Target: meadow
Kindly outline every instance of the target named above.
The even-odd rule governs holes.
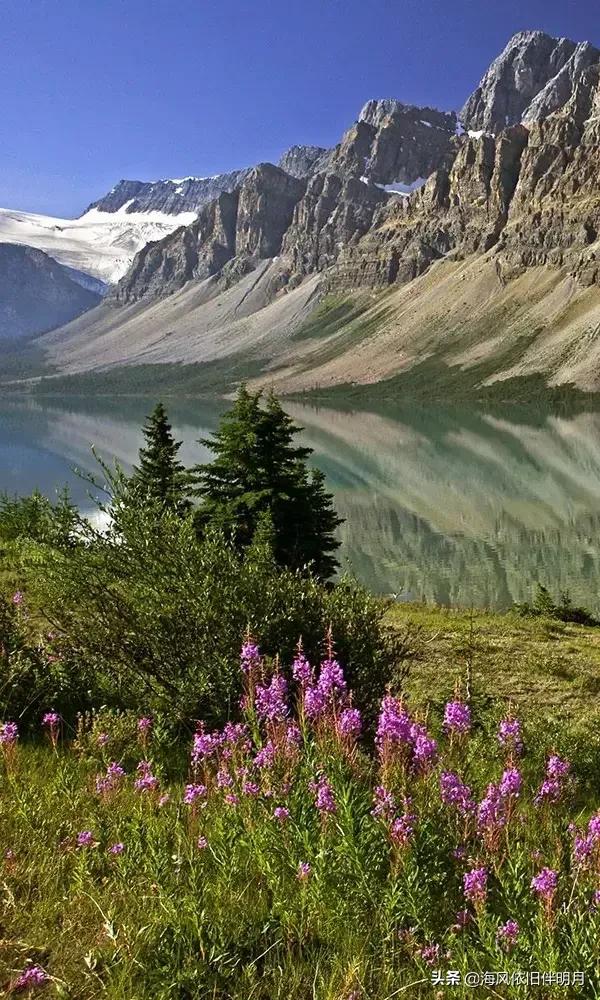
[[[469,670],[457,670],[440,708],[386,693],[371,733],[356,707],[330,638],[321,664],[310,665],[300,648],[291,664],[263,656],[252,637],[245,637],[239,667],[244,692],[236,719],[213,731],[198,722],[183,751],[163,720],[115,710],[85,714],[70,728],[49,705],[26,735],[8,720],[1,730],[0,836],[3,849],[1,975],[6,994],[88,998],[184,998],[390,1000],[394,997],[490,996],[598,997],[597,938],[600,927],[600,815],[596,811],[597,771],[556,745],[556,733],[529,718],[521,719],[508,699],[488,704],[471,693]],[[539,983],[527,985],[526,975],[538,973]]]

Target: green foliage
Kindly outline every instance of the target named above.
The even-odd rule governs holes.
[[[599,621],[592,615],[590,611],[582,607],[574,606],[571,599],[567,593],[561,594],[558,603],[553,599],[549,591],[545,586],[538,584],[536,595],[532,603],[526,602],[515,605],[515,609],[522,617],[541,617],[552,618],[563,622],[594,626],[600,625]]]
[[[37,490],[27,497],[11,497],[5,493],[0,495],[0,540],[7,542],[25,539],[41,542],[60,548],[68,548],[75,544],[80,519],[77,509],[71,502],[69,492],[66,488],[58,494],[57,502],[53,503]]]
[[[187,477],[183,466],[177,457],[181,443],[174,440],[164,406],[159,401],[142,430],[147,444],[139,453],[139,466],[135,468],[133,475],[129,481],[129,487],[156,504],[172,509],[181,514],[190,507],[186,498],[187,486]]]
[[[196,468],[197,494],[202,502],[196,514],[196,523],[201,534],[209,527],[216,527],[233,540],[237,547],[244,548],[250,544],[262,515],[268,512],[273,524],[275,557],[282,566],[312,572],[324,580],[331,576],[337,564],[333,554],[340,544],[333,534],[341,522],[333,510],[331,495],[325,491],[323,474],[316,470],[309,472],[306,463],[312,449],[292,444],[299,430],[274,396],[269,396],[263,406],[261,393],[252,394],[242,386],[233,407],[223,418],[215,437],[202,441],[216,454],[213,462]]]
[[[27,589],[37,607],[42,608],[68,643],[73,659],[85,663],[97,681],[95,702],[165,712],[176,725],[198,718],[220,721],[235,713],[239,696],[238,656],[243,634],[249,626],[268,655],[280,652],[288,663],[301,635],[309,656],[318,661],[330,623],[341,659],[354,664],[352,678],[358,700],[370,705],[393,676],[395,662],[402,653],[382,625],[386,607],[348,580],[333,588],[322,585],[314,577],[281,568],[272,555],[270,526],[263,519],[250,546],[240,551],[218,531],[210,528],[199,541],[192,515],[182,517],[160,505],[155,507],[127,492],[127,483],[112,477],[112,508],[117,514],[106,530],[100,531],[88,524],[83,528],[82,543],[70,551],[46,550],[45,563],[32,574]]]

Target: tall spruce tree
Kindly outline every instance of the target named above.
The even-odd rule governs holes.
[[[303,429],[295,425],[272,393],[264,401],[261,393],[251,393],[242,385],[232,409],[223,416],[219,429],[213,437],[200,441],[216,455],[211,463],[198,466],[193,472],[200,505],[196,513],[197,525],[201,533],[209,526],[219,527],[242,548],[250,543],[262,516],[267,513],[272,519],[275,557],[280,564],[295,569],[308,569],[324,580],[329,578],[338,566],[334,554],[339,545],[334,533],[341,521],[333,509],[331,495],[326,492],[322,472],[309,470],[306,463],[313,449],[294,445],[294,437]]]
[[[129,484],[138,496],[147,497],[153,502],[175,510],[179,513],[185,513],[191,506],[187,498],[188,486],[188,475],[177,457],[181,443],[174,440],[165,408],[160,401],[147,419],[142,431],[147,445],[139,450],[139,465],[135,467]]]

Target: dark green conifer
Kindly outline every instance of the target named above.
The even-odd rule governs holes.
[[[139,450],[139,465],[135,467],[130,482],[138,496],[145,497],[156,503],[183,513],[189,509],[190,505],[186,497],[188,477],[184,468],[177,458],[181,443],[174,440],[165,408],[160,401],[147,419],[142,431],[147,445]]]

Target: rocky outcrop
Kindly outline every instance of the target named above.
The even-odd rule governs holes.
[[[316,173],[327,169],[328,164],[332,151],[323,147],[306,145],[295,145],[286,151],[278,161],[278,166],[293,177],[300,179],[308,177]]]
[[[83,287],[69,276],[68,271],[42,251],[21,245],[0,244],[0,338],[20,340],[51,330],[68,322],[99,303],[101,299],[100,295]]]
[[[502,53],[496,58],[463,108],[459,117],[465,129],[495,132],[515,123],[535,121],[561,108],[572,96],[576,84],[583,71],[600,59],[600,51],[588,43],[578,44],[566,38],[554,38],[540,31],[524,31],[513,36]]]
[[[149,182],[122,180],[105,196],[89,206],[85,212],[95,209],[102,212],[113,213],[120,211],[130,214],[157,211],[165,214],[176,215],[186,212],[195,212],[224,192],[231,192],[242,184],[250,172],[249,168],[207,177],[189,177]]]
[[[116,287],[113,300],[121,304],[166,296],[178,290],[193,279],[202,279],[216,274],[235,258],[239,259],[237,273],[243,274],[253,262],[279,255],[283,236],[290,225],[295,207],[305,191],[305,182],[292,177],[271,164],[262,164],[248,172],[240,188],[232,193],[223,193],[215,200],[201,209],[195,222],[176,231],[165,239],[148,245],[138,253],[129,272]],[[231,267],[232,277],[237,270]]]

